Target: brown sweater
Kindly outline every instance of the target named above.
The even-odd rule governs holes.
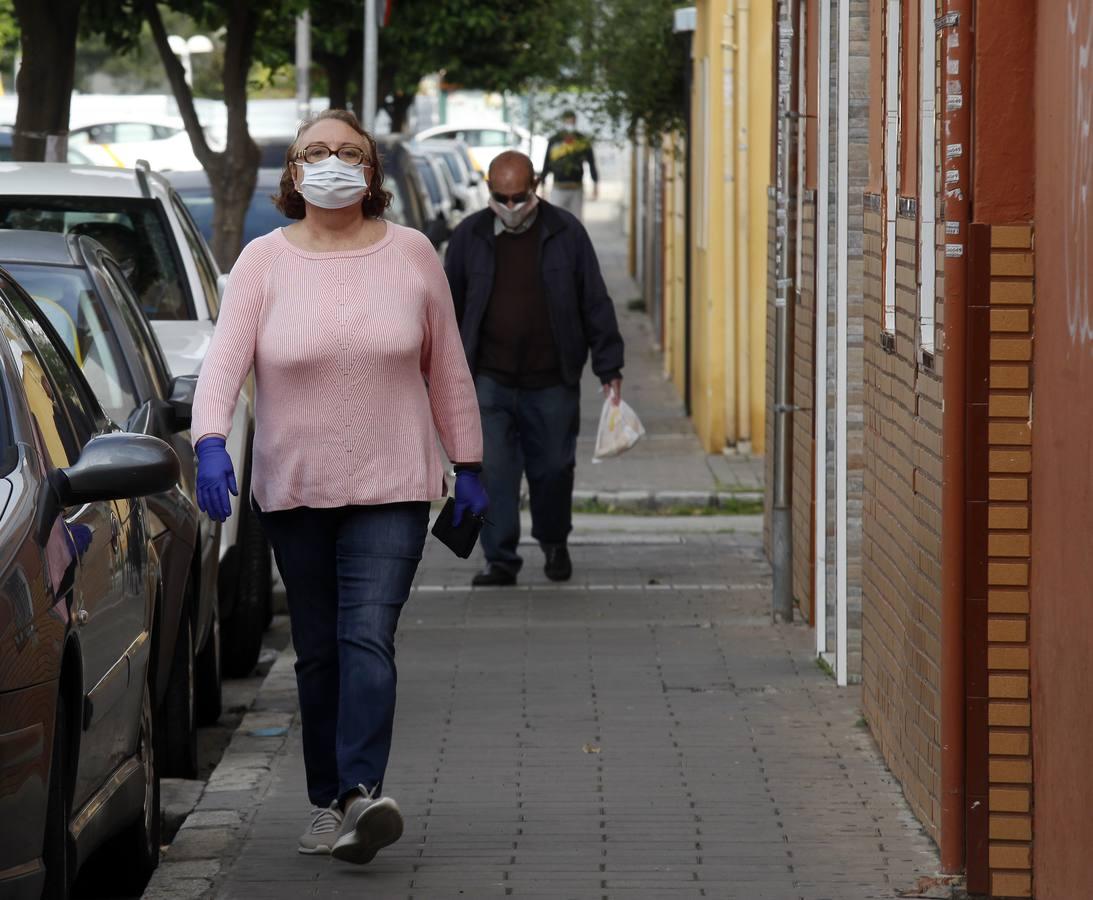
[[[495,273],[492,291],[482,325],[476,367],[479,372],[505,385],[533,389],[561,384],[559,360],[551,325],[549,308],[540,270],[541,221],[537,220],[527,231],[519,234],[504,232],[496,236]]]

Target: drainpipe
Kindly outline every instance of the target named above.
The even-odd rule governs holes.
[[[944,119],[945,151],[942,155],[945,230],[943,360],[942,563],[941,632],[941,804],[940,843],[942,871],[950,873],[960,872],[964,862],[965,722],[964,641],[963,627],[965,583],[964,559],[965,471],[965,319],[968,227],[971,220],[971,127],[973,44],[973,0],[943,0],[944,16],[936,23],[942,35],[944,58]]]
[[[749,213],[750,205],[749,136],[749,78],[750,0],[737,0],[735,41],[737,81],[736,102],[737,135],[736,194],[737,320],[736,377],[737,384],[736,429],[738,453],[751,453],[750,350],[750,315],[751,309],[749,253],[750,221]]]
[[[848,487],[847,454],[848,374],[848,294],[849,118],[849,69],[850,39],[849,16],[850,0],[839,0],[838,41],[837,135],[836,328],[835,480],[836,622],[836,683],[842,687],[848,684],[847,653],[847,527]]]
[[[793,618],[792,564],[791,473],[791,452],[790,433],[792,409],[789,397],[791,356],[789,311],[787,301],[793,286],[789,260],[789,196],[791,191],[792,167],[790,150],[792,121],[791,102],[793,80],[794,0],[779,0],[777,29],[778,45],[778,77],[776,154],[776,265],[775,322],[774,471],[772,525],[773,572],[772,617],[775,622],[791,622]]]
[[[814,529],[815,563],[814,580],[817,656],[827,655],[827,385],[829,273],[830,121],[830,68],[831,64],[830,27],[831,0],[819,0],[818,45],[817,172],[816,257],[814,427],[815,438],[814,469],[815,514]]]

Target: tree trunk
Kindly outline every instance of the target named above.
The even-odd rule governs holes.
[[[334,109],[346,109],[348,102],[349,72],[349,60],[347,55],[338,55],[322,53],[315,53],[315,58],[324,70],[327,80],[329,108]]]
[[[21,33],[22,63],[15,82],[19,100],[13,138],[13,158],[22,161],[66,161],[69,117],[74,78],[77,33],[81,0],[54,0],[46,4],[38,0],[15,0],[14,7]]]
[[[166,31],[155,0],[145,0],[145,12],[195,154],[208,174],[214,205],[212,251],[221,269],[229,270],[242,248],[244,220],[256,185],[261,153],[249,134],[246,105],[247,76],[252,60],[257,18],[250,0],[232,0],[228,3],[223,80],[227,118],[227,137],[225,151],[218,153],[210,150],[197,116],[191,88],[186,82],[181,64],[170,48]]]
[[[384,108],[390,117],[392,133],[400,133],[406,128],[408,113],[414,102],[414,95],[404,94],[399,93],[394,95],[389,103],[384,104]]]
[[[245,218],[256,186],[258,165],[260,154],[256,145],[247,138],[255,154],[232,152],[231,145],[221,156],[216,165],[205,170],[209,178],[213,203],[213,234],[210,248],[220,267],[224,272],[229,270],[242,249]]]

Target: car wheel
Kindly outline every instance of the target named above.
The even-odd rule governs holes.
[[[142,808],[139,817],[119,835],[105,852],[107,869],[112,872],[112,888],[117,895],[141,894],[159,861],[161,824],[160,793],[160,777],[156,747],[156,733],[151,684],[146,683],[141,712],[140,731],[136,758],[143,770],[145,786]]]
[[[239,678],[250,675],[257,663],[267,622],[267,599],[271,591],[270,547],[257,516],[249,507],[249,486],[241,494],[239,536],[234,563],[226,572],[228,590],[234,589],[235,599],[231,614],[222,621],[222,669],[227,677]]]
[[[222,710],[221,636],[219,614],[216,604],[213,604],[212,614],[213,618],[207,640],[196,660],[197,723],[201,726],[213,725],[219,720]]]
[[[45,880],[42,896],[43,900],[67,900],[73,879],[74,860],[68,834],[68,826],[70,818],[69,787],[70,760],[69,755],[67,704],[62,694],[58,698],[50,767],[43,859],[46,871]]]
[[[198,772],[196,694],[196,672],[191,600],[192,588],[187,585],[187,596],[177,634],[167,689],[163,703],[162,732],[162,771],[166,776],[190,779],[196,778]]]

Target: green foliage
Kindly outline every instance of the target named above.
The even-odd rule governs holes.
[[[12,0],[0,0],[0,78],[7,76],[11,89],[14,90],[14,85],[10,83],[14,61],[19,51],[19,28],[15,15]]]
[[[567,86],[582,90],[583,106],[588,114],[625,127],[633,133],[640,122],[648,134],[656,137],[682,127],[685,108],[684,92],[686,68],[690,64],[686,39],[673,33],[673,10],[685,4],[675,0],[585,0],[575,36],[580,48],[578,65]]]

